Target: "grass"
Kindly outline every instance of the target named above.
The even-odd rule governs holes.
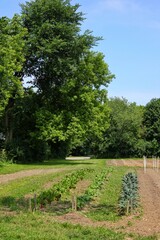
[[[98,164],[99,166],[103,166],[104,164],[104,160],[100,159],[79,160],[72,160],[58,159],[54,159],[56,160],[51,160],[45,161],[41,163],[23,164],[18,164],[12,163],[14,164],[8,164],[0,166],[0,175],[2,174],[6,174],[13,173],[24,170],[38,169],[59,168],[76,167],[78,168],[86,166],[95,166]]]
[[[48,240],[53,239],[58,240],[81,239],[91,240],[104,239],[115,239],[119,240],[124,239],[124,234],[119,233],[115,233],[109,230],[98,228],[96,229],[87,227],[87,228],[79,226],[74,226],[70,224],[66,223],[57,223],[52,217],[44,215],[40,215],[36,213],[37,214],[21,214],[17,216],[8,216],[1,218],[0,229],[0,240],[7,240],[11,239],[14,240],[21,239],[26,240],[30,239],[43,240]]]
[[[52,173],[43,175],[39,175],[35,176],[25,177],[21,179],[12,181],[6,184],[2,184],[0,187],[0,197],[9,196],[18,197],[22,197],[27,194],[30,194],[36,192],[36,193],[40,191],[43,187],[44,189],[44,185],[49,182],[54,182],[56,178],[61,176],[62,172],[58,173]],[[66,170],[63,174],[63,175],[67,172]]]
[[[32,214],[32,213],[21,213],[15,216],[13,214],[12,216],[8,215],[8,216],[1,215],[0,220],[0,239],[3,240],[11,240],[9,239],[15,240],[19,239],[28,240],[51,240],[49,239],[56,240],[98,240],[124,240],[128,239],[143,240],[155,240],[155,237],[147,237],[133,236],[130,238],[126,234],[115,232],[111,230],[105,228],[99,227],[96,228],[92,227],[83,227],[79,225],[74,225],[66,223],[59,223],[54,220],[54,218],[49,215],[36,213]]]
[[[28,201],[26,197],[25,199],[25,195],[29,195],[33,196],[34,193],[37,193],[36,194],[41,190],[45,188],[45,184],[47,183],[51,183],[54,184],[54,182],[57,178],[58,177],[60,178],[62,174],[62,173],[57,173],[53,174],[54,173],[50,174],[42,175],[37,176],[27,177],[18,180],[15,180],[7,184],[4,184],[0,186],[0,205],[10,207],[15,210],[16,209],[23,207],[28,204],[27,201]],[[64,174],[67,172],[65,171],[63,174]]]

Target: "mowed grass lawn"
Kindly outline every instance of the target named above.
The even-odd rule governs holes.
[[[97,166],[97,162],[99,166],[100,166],[104,164],[104,160],[93,160],[95,159],[89,160],[71,160],[57,159],[55,160],[45,161],[42,163],[23,164],[4,164],[4,166],[1,166],[0,164],[0,175],[3,174],[15,173],[16,172],[25,170],[40,169],[44,169],[61,168],[73,168],[71,169],[79,168],[87,166]]]
[[[121,240],[134,239],[138,240],[145,239],[158,239],[154,236],[149,237],[137,236],[132,234],[128,235],[124,233],[117,232],[101,227],[83,227],[79,225],[74,225],[67,223],[61,223],[55,220],[56,212],[39,211],[29,212],[28,208],[26,208],[24,200],[26,196],[34,193],[38,193],[45,190],[45,186],[50,185],[54,185],[57,181],[61,181],[65,175],[83,168],[91,168],[95,170],[95,175],[103,169],[108,167],[105,160],[96,160],[93,159],[89,160],[55,160],[37,164],[13,164],[0,167],[0,174],[5,174],[24,170],[56,168],[63,169],[59,172],[28,177],[24,177],[21,179],[14,180],[0,185],[0,240],[14,240],[21,239],[26,240],[31,239],[52,240],[64,240],[71,239],[79,240],[83,239],[88,240],[99,240],[113,239]],[[85,210],[85,214],[94,221],[100,221],[102,220],[115,221],[119,219],[117,215],[117,203],[121,187],[121,180],[123,175],[127,172],[131,170],[131,168],[123,167],[112,167],[112,171],[107,181],[102,188],[95,200],[92,206]],[[88,177],[90,181],[94,180],[94,175],[91,173]],[[23,200],[23,204],[19,205],[18,201]],[[69,195],[67,199],[71,199]],[[85,179],[87,180],[87,175]]]

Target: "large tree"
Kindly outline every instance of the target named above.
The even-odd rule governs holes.
[[[33,86],[37,88],[36,94],[41,103],[34,113],[35,129],[29,130],[32,141],[41,141],[45,142],[49,145],[53,152],[58,149],[58,154],[64,150],[65,154],[78,146],[82,145],[84,140],[95,137],[100,138],[108,126],[108,116],[109,112],[107,104],[107,91],[101,87],[107,87],[114,76],[110,72],[106,63],[105,63],[103,54],[92,51],[92,47],[96,45],[99,38],[93,36],[89,30],[82,33],[80,27],[83,21],[83,14],[78,11],[79,5],[71,5],[70,1],[56,0],[36,0],[22,4],[22,16],[24,28],[27,28],[28,34],[25,39],[26,43],[26,59],[23,71],[25,76],[33,78]]]
[[[35,85],[45,96],[53,99],[56,103],[59,98],[59,88],[67,83],[69,77],[69,79],[73,77],[81,58],[83,58],[88,51],[96,42],[99,38],[93,37],[88,30],[83,35],[80,31],[80,27],[83,20],[83,14],[77,11],[79,6],[78,4],[71,6],[70,1],[58,0],[35,0],[22,5],[22,14],[24,26],[27,28],[29,33],[27,41],[28,53],[26,57],[25,74],[32,77]]]

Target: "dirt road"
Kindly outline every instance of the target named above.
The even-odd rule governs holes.
[[[53,168],[51,169],[37,169],[29,170],[21,171],[14,173],[2,175],[0,175],[0,184],[6,183],[10,181],[11,181],[25,177],[27,177],[37,175],[41,175],[45,174],[54,173],[60,172],[65,170],[67,169],[59,168],[53,169]]]

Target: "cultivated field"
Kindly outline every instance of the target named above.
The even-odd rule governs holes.
[[[120,166],[135,167],[140,167],[142,168],[144,164],[144,160],[142,159],[117,159],[119,160],[115,159],[112,159],[107,161],[108,165],[116,166]],[[151,159],[147,159],[147,168],[153,168],[153,160]]]
[[[4,240],[11,239],[47,239],[63,240],[70,239],[105,239],[138,239],[160,239],[160,223],[159,219],[160,215],[160,171],[152,169],[152,160],[148,161],[146,174],[143,170],[143,160],[124,159],[118,160],[98,160],[86,159],[84,160],[63,160],[48,162],[43,164],[31,165],[10,165],[0,167],[0,239]],[[119,216],[118,211],[118,201],[121,190],[121,182],[122,178],[126,173],[132,171],[138,173],[140,204],[138,209],[127,216]],[[51,199],[47,196],[48,201],[45,203],[46,194],[50,194]],[[54,189],[54,194],[51,195],[51,189]],[[58,192],[55,196],[55,188]]]

